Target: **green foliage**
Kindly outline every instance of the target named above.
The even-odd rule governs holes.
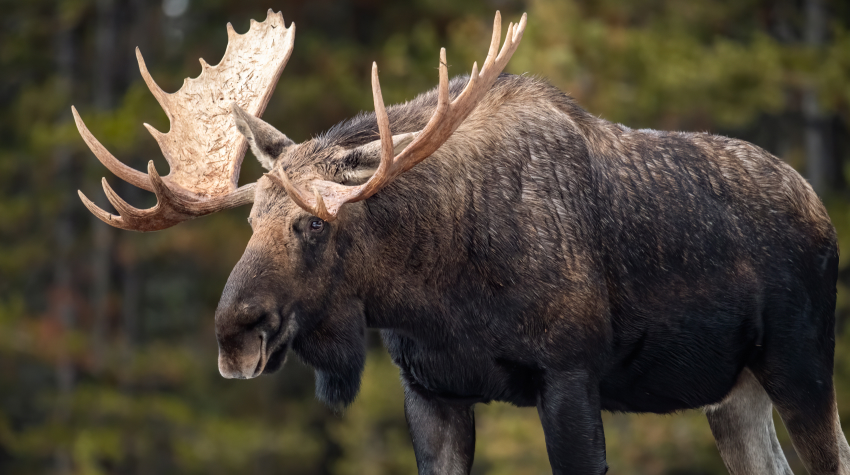
[[[257,0],[192,2],[183,17],[167,18],[158,2],[111,0],[0,0],[0,254],[0,472],[7,474],[218,473],[389,474],[414,473],[415,462],[406,429],[398,372],[378,343],[371,344],[360,397],[343,415],[332,414],[312,398],[312,372],[294,360],[278,375],[250,381],[225,381],[218,375],[212,316],[223,284],[250,236],[245,209],[234,210],[150,235],[113,232],[91,217],[74,194],[78,188],[102,203],[98,180],[102,175],[135,205],[152,206],[153,196],[120,184],[97,162],[79,138],[68,109],[74,103],[93,132],[118,158],[140,170],[152,158],[163,175],[168,166],[140,123],[168,130],[167,119],[138,76],[132,48],[139,44],[153,75],[166,91],[177,90],[184,77],[199,74],[198,56],[217,63],[226,45],[225,24],[230,20],[238,31],[246,31],[249,18],[263,19],[268,5]],[[299,24],[295,50],[264,117],[296,140],[303,140],[372,105],[369,83],[370,62],[378,61],[386,103],[404,101],[436,85],[438,47],[447,46],[451,74],[466,73],[487,49],[494,4],[501,8],[505,23],[528,11],[528,29],[508,71],[542,76],[572,95],[592,113],[634,127],[714,131],[756,142],[802,170],[806,163],[801,91],[814,90],[831,129],[836,170],[845,169],[850,99],[850,7],[832,2],[824,45],[805,45],[803,11],[797,3],[780,1],[542,0],[485,2],[433,0],[293,1],[283,6],[285,19]],[[691,411],[672,416],[604,415],[611,472],[624,474],[725,473],[702,413]],[[535,474],[549,471],[542,431],[535,410],[494,403],[476,408],[477,441],[475,474]],[[850,421],[850,336],[845,321],[850,312],[850,267],[843,257],[835,377],[842,419]],[[850,208],[846,187],[837,185],[823,193],[844,250],[850,245]],[[262,171],[250,156],[243,167],[242,182],[254,181]],[[795,470],[802,470],[785,433],[779,435]]]

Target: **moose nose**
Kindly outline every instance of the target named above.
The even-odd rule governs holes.
[[[219,339],[219,346],[218,367],[221,375],[228,379],[248,379],[253,378],[261,374],[266,362],[266,332],[248,332],[240,338],[238,342],[230,341],[223,342]]]
[[[259,302],[246,303],[234,301],[234,305],[228,305],[220,306],[216,313],[216,335],[219,349],[218,364],[220,374],[224,377],[230,379],[246,379],[253,378],[261,374],[268,359],[268,349],[269,335],[273,335],[279,324],[279,318],[275,318],[278,312],[270,312],[266,310],[267,305],[258,305]]]

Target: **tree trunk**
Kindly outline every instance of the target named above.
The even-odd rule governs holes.
[[[63,335],[67,337],[74,329],[76,325],[75,291],[72,276],[71,249],[75,234],[69,200],[63,200],[63,205],[57,217],[54,232],[54,248],[56,252],[54,260],[53,277],[54,298],[52,302],[52,318],[56,319]],[[58,347],[55,372],[58,395],[55,416],[60,427],[69,421],[72,395],[75,381],[75,367],[65,339]],[[60,97],[67,95],[73,86],[73,65],[75,54],[72,31],[68,28],[59,28],[54,37],[54,49],[56,68],[59,78],[56,83]],[[71,168],[71,154],[67,147],[57,146],[53,152],[55,176],[53,181],[59,190],[70,190],[68,174]],[[72,470],[71,448],[61,444],[55,449],[55,470],[59,475],[70,474]],[[60,122],[70,121],[70,114],[64,114]]]
[[[803,89],[802,106],[802,111],[805,123],[805,147],[808,178],[814,190],[820,195],[830,190],[831,186],[835,180],[833,176],[836,166],[831,162],[835,161],[834,154],[830,153],[829,137],[827,129],[828,121],[819,103],[817,85],[810,83]],[[804,35],[805,44],[814,51],[822,49],[825,40],[826,30],[826,21],[825,8],[821,0],[805,0],[804,4],[806,21]]]
[[[94,357],[95,370],[101,369],[104,363],[106,347],[106,333],[108,325],[109,297],[111,282],[112,255],[114,246],[114,229],[92,215],[93,237],[92,270],[92,307],[93,311],[92,346]],[[94,102],[98,109],[107,110],[114,108],[115,47],[117,40],[116,9],[113,0],[97,0],[96,7],[97,14],[95,87]],[[97,193],[94,201],[100,206],[107,208],[101,193]]]

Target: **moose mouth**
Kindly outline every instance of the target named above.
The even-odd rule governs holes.
[[[290,345],[289,341],[279,345],[277,348],[267,351],[266,345],[266,341],[263,337],[266,335],[260,335],[263,339],[261,346],[260,357],[253,375],[250,377],[254,378],[262,374],[270,374],[279,370],[285,361],[287,352]]]
[[[266,332],[262,332],[259,337],[261,341],[259,355],[256,368],[250,378],[254,378],[262,374],[270,374],[279,370],[285,362],[287,353],[298,326],[295,322],[295,316],[291,315],[288,323],[285,329],[277,332],[269,337]]]

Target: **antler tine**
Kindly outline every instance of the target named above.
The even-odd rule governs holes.
[[[527,15],[523,14],[519,23],[517,24],[512,24],[510,29],[505,39],[505,42],[498,56],[497,61],[504,66],[515,51],[522,37],[527,21]]]
[[[158,201],[158,206],[163,207],[163,206],[175,209],[177,211],[187,215],[195,216],[197,212],[192,205],[195,202],[188,202],[183,200],[169,187],[165,184],[162,178],[158,173],[152,160],[148,162],[148,175],[154,188],[154,192]]]
[[[380,138],[381,148],[379,172],[383,172],[393,164],[394,154],[394,147],[388,118],[383,99],[378,76],[378,70],[376,62],[373,63],[371,78],[372,83],[373,99]]]
[[[335,219],[335,215],[329,213],[322,196],[318,188],[313,187],[314,197],[316,204],[314,208],[314,214],[322,219],[327,221]]]
[[[81,190],[78,190],[78,195],[81,200],[88,210],[102,221],[115,227],[123,229],[133,229],[126,225],[122,217],[114,215],[103,210],[96,205],[86,197]]]
[[[168,98],[169,94],[162,90],[151,76],[147,68],[139,47],[136,47],[135,51],[140,72],[144,80],[150,91],[154,96],[170,120],[173,120],[171,109]]]
[[[120,178],[135,186],[149,191],[153,191],[153,189],[144,173],[135,170],[126,165],[113,156],[91,133],[81,118],[75,107],[71,106],[72,112],[78,131],[86,144],[102,164],[106,166],[110,171]]]
[[[499,52],[499,47],[501,35],[501,16],[498,10],[495,15],[492,35],[489,50],[481,69],[482,74],[486,70],[489,65],[493,64]]]
[[[287,194],[294,203],[303,209],[326,221],[333,221],[336,217],[335,213],[329,212],[321,195],[316,187],[313,188],[313,199],[315,203],[311,204],[307,195],[303,193],[301,189],[293,185],[282,165],[264,175],[286,190]]]
[[[120,216],[131,219],[145,217],[145,211],[150,211],[136,208],[132,206],[125,201],[113,190],[104,177],[102,180],[102,187],[108,200],[118,212]]]
[[[448,78],[446,51],[444,47],[441,47],[439,56],[438,73],[439,80],[438,87],[438,100],[437,111],[440,112],[444,111],[448,106],[449,101]]]
[[[438,68],[439,74],[438,97],[438,105],[435,114],[442,116],[449,107],[449,86],[447,66],[446,52],[445,48],[441,48],[440,53],[440,60]]]
[[[510,22],[508,28],[506,32],[505,40],[499,53],[499,56],[497,56],[497,60],[503,57],[504,52],[513,42],[513,32],[516,26],[514,23]]]
[[[470,88],[475,88],[479,77],[479,73],[477,65],[477,62],[474,62],[470,75],[470,78],[465,89]]]

